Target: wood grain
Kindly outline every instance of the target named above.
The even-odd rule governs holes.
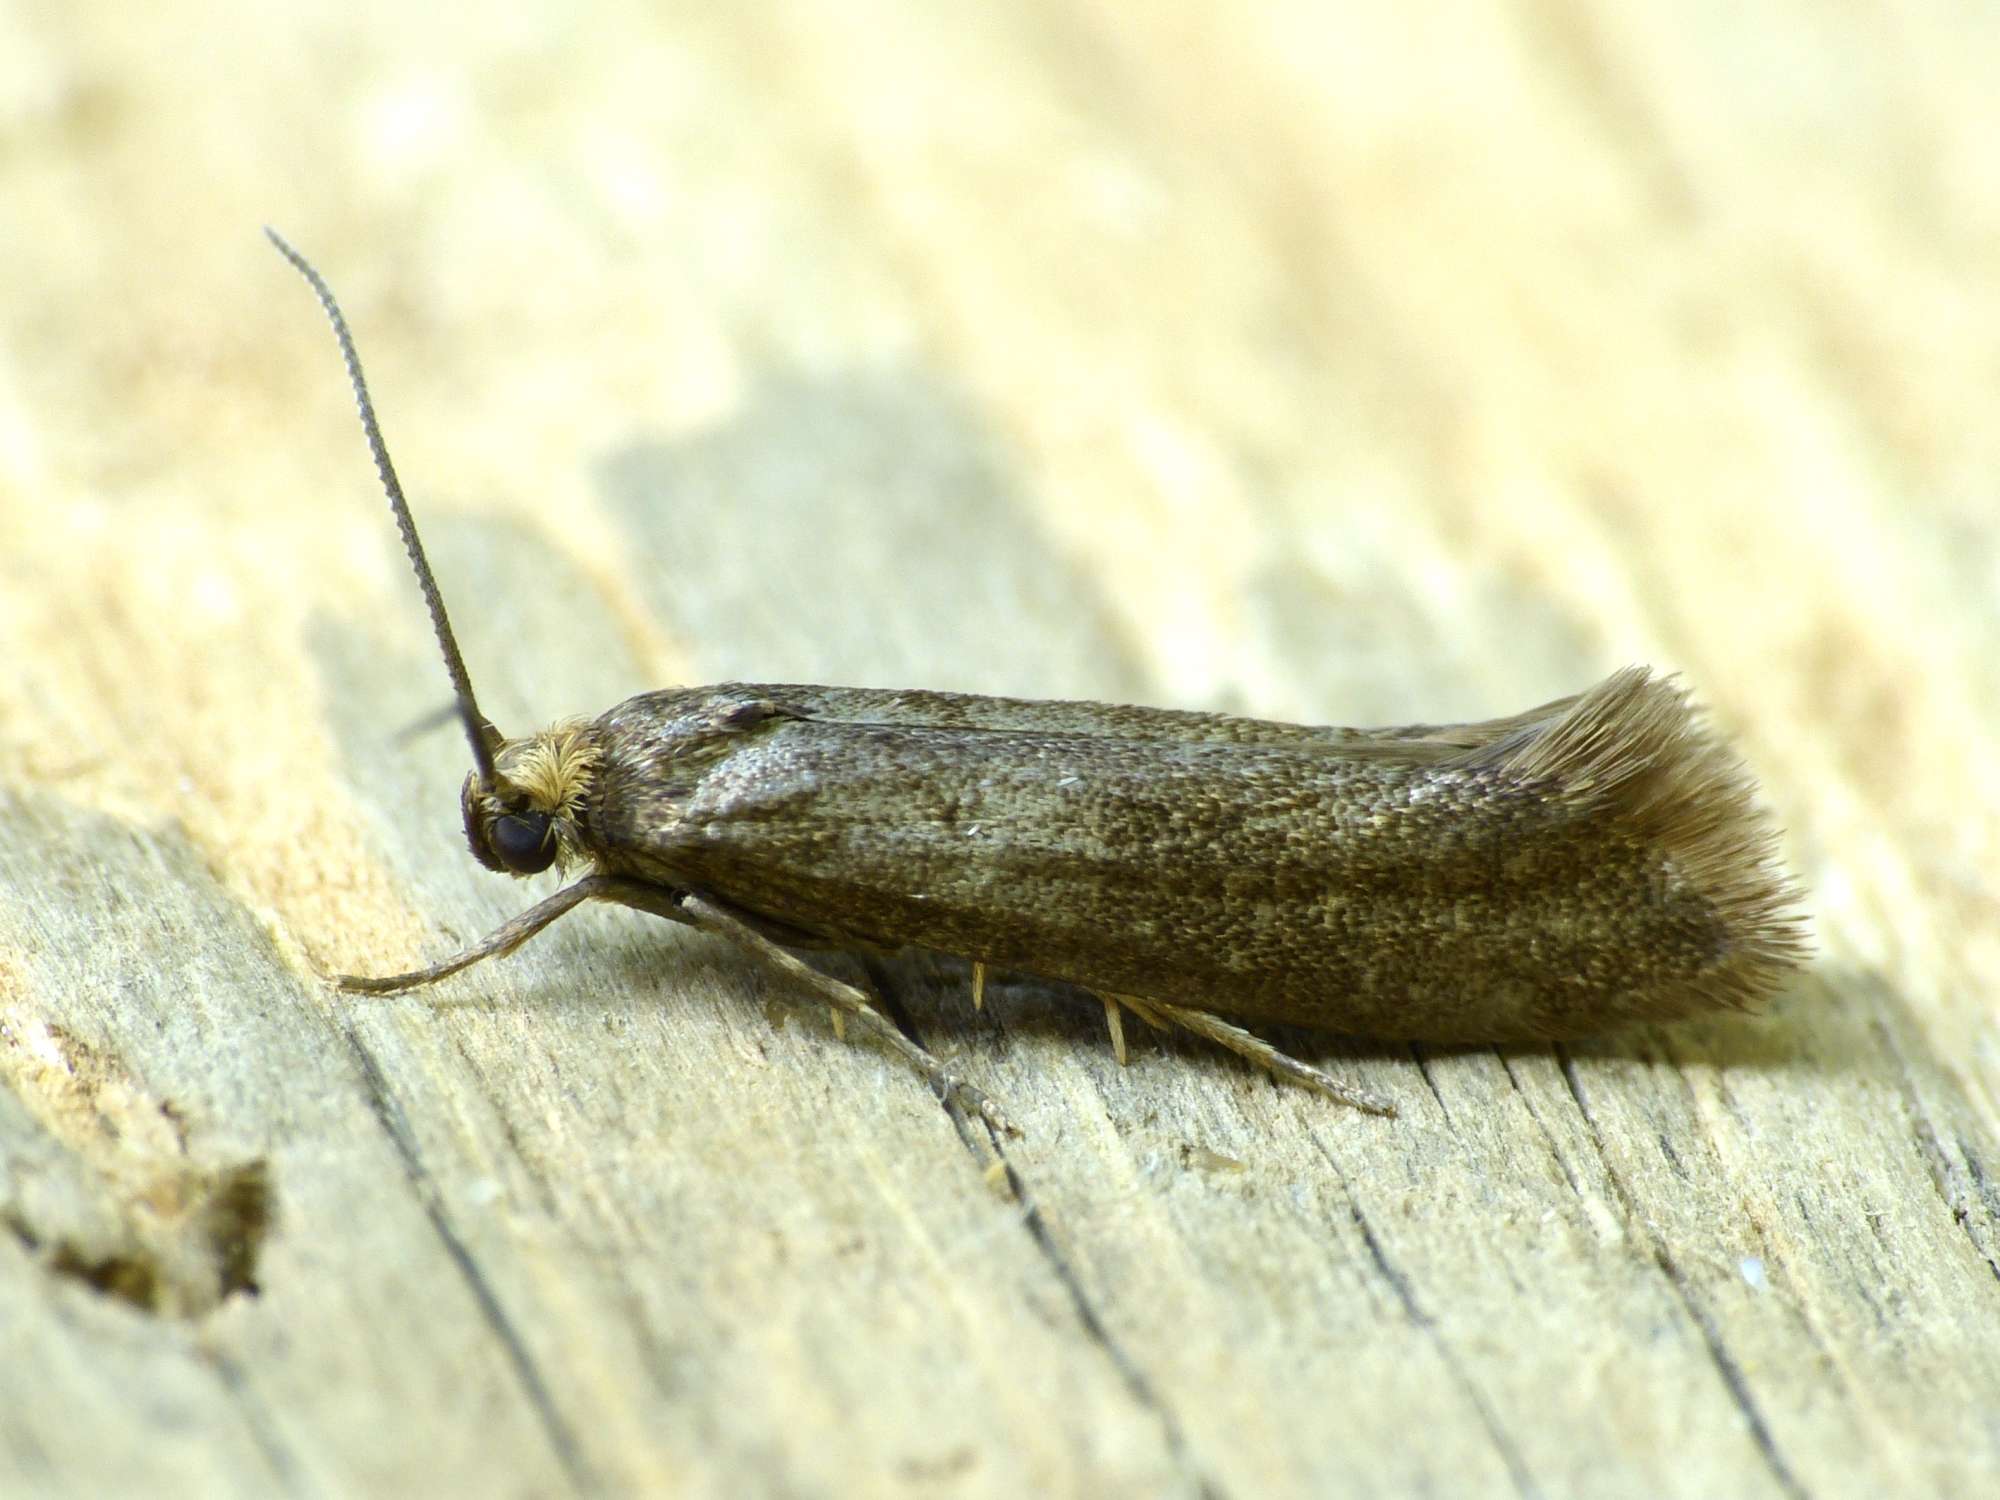
[[[0,15],[0,199],[10,230],[0,338],[0,1489],[9,1494],[1143,1494],[1962,1495],[2000,1483],[2000,1068],[1992,746],[2000,740],[2000,536],[1992,29],[1954,8],[1531,6],[1501,10],[840,4],[476,14],[402,6],[15,9]],[[722,944],[626,913],[585,913],[434,996],[352,1002],[316,972],[404,968],[481,934],[543,893],[473,867],[455,831],[463,749],[450,731],[402,735],[445,691],[316,309],[256,231],[268,219],[317,260],[345,300],[486,708],[510,731],[661,685],[742,678],[1105,698],[1354,724],[1506,714],[1641,660],[1685,673],[1759,771],[1811,896],[1822,957],[1768,1016],[1557,1049],[1415,1049],[1283,1038],[1402,1106],[1393,1123],[1339,1111],[1202,1046],[1141,1036],[1121,1070],[1088,1000],[1002,979],[975,1015],[963,967],[910,960],[887,971],[896,1003],[1020,1121],[1009,1196],[921,1086]]]

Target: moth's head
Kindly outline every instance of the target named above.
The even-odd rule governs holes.
[[[586,723],[566,720],[525,739],[503,742],[495,755],[490,783],[476,770],[467,777],[461,796],[467,841],[473,856],[489,869],[518,876],[537,874],[558,863],[566,865],[580,856],[583,847],[577,819],[588,800],[600,755]]]

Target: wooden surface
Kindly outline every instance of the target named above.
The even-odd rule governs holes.
[[[2000,1486],[2000,1155],[1994,746],[2000,742],[2000,209],[1991,15],[1963,7],[939,6],[883,2],[764,7],[11,7],[0,11],[0,822],[0,1492],[24,1494],[1967,1495]],[[1562,1049],[1445,1051],[1286,1039],[1402,1106],[1392,1123],[1340,1111],[1200,1046],[1141,1037],[1121,1070],[1090,1002],[1009,982],[974,1016],[961,967],[913,959],[892,973],[919,1035],[986,1085],[1022,1123],[1011,1200],[916,1080],[784,1004],[784,985],[725,945],[627,913],[588,913],[434,995],[352,1003],[314,972],[407,967],[478,935],[544,892],[476,869],[455,826],[464,749],[450,729],[401,738],[445,690],[316,308],[256,230],[288,231],[342,291],[488,710],[512,731],[654,686],[742,677],[1110,697],[1356,724],[1508,713],[1639,659],[1684,672],[1759,770],[1811,895],[1821,957],[1769,1015]]]

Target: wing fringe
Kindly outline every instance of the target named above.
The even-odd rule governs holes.
[[[1723,932],[1716,963],[1698,980],[1699,999],[1736,1009],[1753,1009],[1810,957],[1812,949],[1800,891],[1780,862],[1778,828],[1757,800],[1755,782],[1737,755],[1709,728],[1678,681],[1637,666],[1620,671],[1585,693],[1547,706],[1547,718],[1512,725],[1508,733],[1463,755],[1459,764],[1553,787],[1554,794],[1584,804],[1594,815],[1616,819],[1628,836],[1658,846],[1679,879],[1709,903]]]

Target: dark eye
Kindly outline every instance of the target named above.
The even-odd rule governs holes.
[[[548,815],[538,812],[522,814],[506,813],[495,818],[490,827],[490,843],[495,854],[508,871],[517,874],[535,874],[547,869],[555,859],[556,847]]]

